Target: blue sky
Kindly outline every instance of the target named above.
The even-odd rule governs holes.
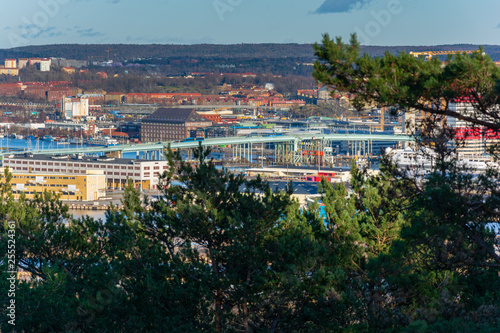
[[[500,44],[500,1],[496,0],[270,0],[63,0],[17,0],[3,3],[0,15],[0,49],[28,45],[69,43],[137,43],[180,44],[213,43],[229,44],[238,43],[308,43],[319,42],[323,33],[346,38],[353,32],[357,32],[363,45],[429,45],[462,43],[485,44]]]

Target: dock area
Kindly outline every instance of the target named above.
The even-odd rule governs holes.
[[[68,204],[69,209],[72,210],[85,210],[102,211],[107,210],[110,204],[109,202],[104,202],[102,203],[97,204],[99,205],[89,204],[82,204],[84,203],[77,204],[71,203],[73,204]],[[121,205],[115,205],[117,209],[121,209],[124,207]]]

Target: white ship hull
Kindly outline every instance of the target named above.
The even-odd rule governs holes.
[[[119,142],[115,139],[105,137],[103,138],[95,138],[91,139],[88,143],[89,146],[108,146],[106,147],[114,146],[118,146],[119,144]]]
[[[406,149],[390,149],[386,150],[386,154],[392,158],[393,162],[397,164],[399,168],[404,168],[428,170],[432,169],[435,165],[436,161],[435,155],[432,151],[420,152],[416,152],[408,148]],[[489,156],[485,155],[471,156],[464,156],[458,155],[458,164],[464,168],[469,169],[473,172],[483,172],[490,167],[500,169],[500,165]]]

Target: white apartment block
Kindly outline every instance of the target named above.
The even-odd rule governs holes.
[[[40,61],[40,71],[44,72],[46,71],[50,71],[51,63],[51,59],[49,58],[42,58]]]
[[[88,99],[72,97],[66,97],[62,99],[62,112],[65,118],[69,120],[72,120],[77,118],[86,117],[89,115],[89,104]]]

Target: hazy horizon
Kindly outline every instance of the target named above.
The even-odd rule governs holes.
[[[369,46],[420,46],[461,44],[484,45],[500,45],[500,2],[496,0],[483,0],[472,2],[467,0],[443,1],[419,0],[312,0],[307,2],[296,0],[276,0],[272,1],[254,0],[188,0],[181,2],[170,0],[157,1],[147,0],[140,2],[129,0],[25,0],[3,4],[0,40],[0,48],[4,49],[32,45],[71,44],[191,45],[204,44],[226,45],[243,44],[310,44],[321,41],[322,33],[329,33],[331,37],[341,36],[347,41],[351,33],[356,32],[362,44]]]

